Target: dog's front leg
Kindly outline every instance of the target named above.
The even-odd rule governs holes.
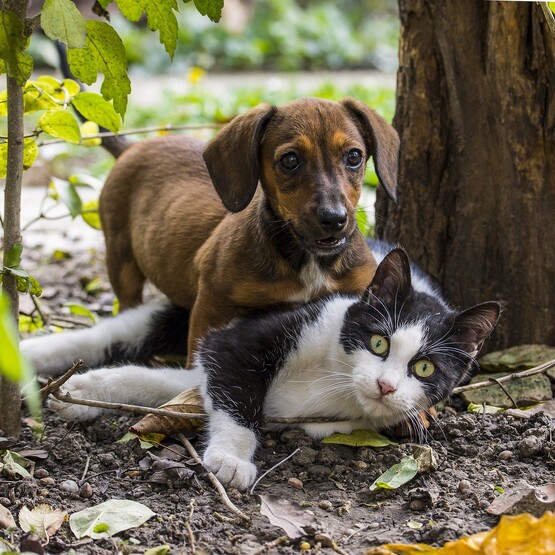
[[[212,295],[203,294],[203,290],[200,288],[194,305],[191,311],[188,338],[188,354],[186,367],[191,369],[194,358],[194,354],[198,349],[201,339],[206,335],[209,330],[219,328],[228,324],[236,314],[236,310],[230,304],[228,300],[222,299],[212,293]]]

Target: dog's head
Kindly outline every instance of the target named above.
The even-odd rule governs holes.
[[[208,144],[204,152],[204,159],[215,187],[226,208],[233,212],[241,212],[252,200],[259,180],[271,208],[291,229],[304,248],[318,255],[339,253],[345,246],[356,227],[356,207],[360,197],[366,164],[370,156],[373,157],[380,182],[391,198],[395,201],[399,147],[399,139],[395,130],[373,110],[357,100],[346,99],[338,103],[309,97],[291,102],[279,107],[260,105],[237,117]]]

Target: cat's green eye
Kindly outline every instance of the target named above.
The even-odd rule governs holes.
[[[379,356],[382,356],[388,353],[389,347],[389,343],[388,339],[381,335],[375,334],[370,337],[370,348],[373,353]]]
[[[427,378],[433,375],[436,369],[434,364],[428,360],[419,360],[413,364],[413,371],[415,375],[421,378]]]

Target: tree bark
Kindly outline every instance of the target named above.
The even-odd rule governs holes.
[[[468,0],[399,0],[401,22],[400,59],[397,88],[397,105],[394,124],[401,136],[399,204],[395,207],[382,192],[378,191],[376,235],[402,244],[419,264],[435,277],[453,304],[464,307],[486,300],[502,299],[505,311],[487,350],[525,343],[555,343],[555,38],[550,32],[544,12],[535,3]]]
[[[23,88],[11,77],[7,75],[8,127],[8,149],[7,170],[4,197],[4,238],[3,245],[4,253],[3,266],[6,266],[6,255],[16,244],[21,243],[21,230],[20,221],[24,142],[24,115]],[[0,376],[0,429],[8,436],[19,437],[21,421],[21,399],[19,385]],[[13,319],[17,329],[19,313],[19,297],[16,278],[6,271],[3,275],[2,290],[9,300]],[[15,3],[13,10],[21,19],[25,21],[27,2]]]

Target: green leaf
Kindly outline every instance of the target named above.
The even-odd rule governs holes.
[[[33,464],[28,460],[15,453],[8,450],[5,450],[0,452],[0,473],[8,476],[15,477],[19,476],[23,478],[31,478],[30,473],[25,469]]]
[[[159,31],[159,35],[160,41],[164,46],[171,59],[173,57],[177,45],[178,26],[174,10],[177,10],[177,4],[175,0],[158,0],[154,2],[150,0],[142,0],[142,5],[146,14],[149,28],[153,31]]]
[[[28,169],[32,166],[36,159],[38,155],[38,147],[35,140],[32,138],[25,138],[24,141],[23,167],[24,170]]]
[[[71,515],[69,520],[70,528],[78,540],[84,537],[90,537],[94,539],[110,537],[122,531],[139,526],[156,514],[143,504],[129,500],[125,500],[111,499],[96,506],[85,509]],[[95,532],[95,526],[107,523],[108,529],[99,532]]]
[[[102,229],[99,215],[98,210],[98,200],[91,200],[93,201],[88,201],[83,204],[82,211],[81,215],[84,221],[91,227],[98,230]]]
[[[101,93],[106,100],[113,100],[115,109],[123,118],[127,105],[127,98],[131,90],[130,80],[127,74],[127,60],[124,45],[115,30],[108,24],[101,21],[87,20],[86,25],[87,36],[85,48],[69,48],[68,53],[68,60],[72,71],[76,78],[89,85],[96,81],[98,72],[102,72],[105,76],[101,89]]]
[[[108,532],[109,528],[109,525],[105,523],[97,523],[94,528],[94,532],[95,534],[99,534],[103,532]]]
[[[26,114],[42,110],[59,109],[59,106],[53,97],[55,94],[55,89],[48,83],[36,81],[38,82],[26,82],[24,89],[24,112]]]
[[[472,413],[485,414],[498,414],[505,411],[506,409],[502,407],[498,407],[490,405],[484,404],[477,404],[470,402],[467,407],[468,412]]]
[[[41,26],[44,32],[50,39],[59,41],[71,48],[81,48],[85,46],[85,39],[86,29],[85,20],[77,8],[74,2],[70,0],[45,0],[41,12]]]
[[[201,15],[207,15],[212,21],[217,22],[220,20],[224,3],[224,0],[194,0],[194,5]]]
[[[57,199],[59,198],[68,209],[72,217],[74,218],[81,214],[82,210],[82,201],[74,185],[59,178],[53,177],[49,185],[53,190]]]
[[[26,80],[30,78],[33,67],[33,60],[31,56],[25,53],[27,47],[28,41],[24,34],[24,23],[17,15],[3,8],[0,12],[0,57],[5,63],[5,68],[8,75],[15,79],[18,85],[22,86]]]
[[[361,205],[357,206],[356,215],[357,226],[360,231],[364,237],[367,237],[370,230],[371,230],[371,226],[368,219],[368,215],[366,211]]]
[[[403,485],[413,479],[417,475],[418,469],[418,462],[411,456],[403,458],[398,464],[394,465],[376,479],[370,487],[371,492],[377,489],[395,489]]]
[[[51,110],[44,113],[40,118],[37,125],[44,131],[54,137],[59,138],[71,143],[79,144],[81,140],[81,135],[78,123],[74,115],[66,110]]]
[[[143,13],[143,1],[131,0],[115,0],[123,16],[127,19],[132,22],[138,22],[141,17]],[[103,6],[104,8],[107,6]]]
[[[555,2],[548,2],[548,6],[555,15]]]
[[[10,313],[8,300],[4,295],[0,295],[0,373],[13,381],[22,382],[28,379],[33,374],[26,360],[20,355],[18,347],[18,337],[16,329]]]
[[[89,318],[93,323],[97,323],[97,318],[95,314],[85,307],[79,304],[75,303],[64,303],[65,307],[69,308],[71,314],[82,316]]]
[[[159,546],[148,549],[144,552],[144,555],[167,555],[171,553],[171,549],[167,544],[165,545]]]
[[[376,432],[361,429],[359,430],[355,430],[349,434],[334,434],[322,440],[322,443],[331,444],[339,444],[357,447],[367,446],[374,447],[382,447],[386,446],[397,445],[386,437]]]
[[[73,106],[88,120],[92,121],[115,133],[119,130],[121,119],[111,103],[106,100],[99,94],[90,92],[79,92],[72,101]]]
[[[21,242],[20,242],[13,245],[11,249],[6,253],[4,262],[6,267],[11,268],[16,268],[20,266],[21,262],[21,258],[23,247]]]

